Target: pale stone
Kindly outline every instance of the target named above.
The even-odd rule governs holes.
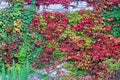
[[[0,9],[3,9],[9,6],[8,3],[9,2],[1,2],[0,5]]]
[[[94,7],[86,7],[85,10],[91,10],[92,12],[93,8]]]
[[[59,4],[52,4],[48,6],[48,9],[54,9],[52,10],[57,9],[55,10],[59,9],[57,10],[62,9],[65,7],[63,5]]]

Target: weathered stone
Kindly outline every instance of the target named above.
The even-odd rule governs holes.
[[[34,74],[32,75],[30,75],[29,80],[44,80],[40,75]]]
[[[4,1],[0,2],[0,9],[3,9],[9,6],[8,3],[9,2],[2,2]]]

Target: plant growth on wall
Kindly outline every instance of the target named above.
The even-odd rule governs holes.
[[[67,78],[69,77],[73,77],[78,80],[81,76],[90,75],[91,75],[93,79],[91,80],[98,80],[102,79],[107,80],[109,75],[113,74],[113,72],[120,69],[120,33],[120,7],[118,6],[119,2],[115,2],[115,0],[108,0],[106,1],[102,0],[100,1],[88,0],[88,3],[94,7],[93,11],[86,10],[82,10],[71,13],[49,12],[45,11],[39,14],[35,12],[36,10],[36,5],[38,6],[43,4],[47,5],[51,4],[60,3],[66,5],[67,5],[72,1],[68,0],[63,0],[59,1],[55,0],[26,0],[30,6],[30,8],[26,9],[24,9],[24,4],[23,6],[24,1],[19,0],[15,1],[13,0],[10,4],[11,6],[7,8],[0,10],[0,64],[2,75],[3,80],[6,80],[6,77],[4,76],[9,75],[7,76],[13,75],[13,77],[9,79],[9,77],[7,80],[15,80],[17,76],[18,80],[27,80],[27,79],[30,74],[28,71],[32,70],[31,69],[27,67],[31,66],[36,69],[46,68],[47,72],[49,72],[52,65],[54,69],[61,63],[66,62],[65,66],[64,64],[65,69],[66,69],[72,72],[68,76],[68,77],[63,77],[63,80],[70,80]],[[29,66],[26,67],[25,62],[29,62]],[[26,73],[26,76],[21,74]],[[26,79],[24,79],[20,77],[24,77]],[[47,80],[49,80],[48,78],[47,76]]]

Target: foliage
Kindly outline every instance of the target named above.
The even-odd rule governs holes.
[[[120,28],[119,27],[115,27],[111,30],[113,31],[111,32],[114,37],[120,37]]]
[[[40,42],[44,41],[43,36],[41,35],[37,32],[35,32],[35,37],[31,42],[31,40],[34,36],[33,37],[33,32],[34,30],[29,29],[28,24],[32,23],[35,24],[36,24],[33,19],[35,10],[35,1],[33,1],[30,8],[29,9],[25,9],[24,11],[23,6],[23,4],[19,2],[16,1],[15,3],[11,3],[12,6],[8,8],[1,10],[1,27],[0,34],[3,36],[0,36],[0,39],[2,43],[1,45],[2,47],[2,59],[6,64],[10,64],[11,66],[13,58],[15,61],[16,62],[21,63],[21,64],[25,62],[23,61],[29,60],[30,63],[33,63],[33,59],[34,61],[37,57],[38,59],[39,54],[42,53],[42,48],[41,46],[37,47],[33,47],[35,46],[34,43],[36,42]],[[37,25],[32,25],[35,26]]]
[[[80,22],[82,18],[82,14],[81,16],[78,12],[73,12],[75,13],[68,13],[67,16],[69,19],[69,24],[71,25],[75,25],[79,22]]]
[[[35,74],[36,74],[42,77],[43,79],[48,80],[49,80],[49,79],[48,75],[35,71],[31,65],[27,62],[25,62],[22,66],[19,64],[15,64],[13,63],[12,67],[6,68],[5,67],[4,63],[3,65],[1,75],[2,76],[2,80],[29,80],[30,76],[34,75]]]
[[[19,1],[14,1],[12,2],[10,7],[6,8],[7,9],[0,10],[0,52],[0,59],[1,64],[4,63],[4,66],[2,70],[3,79],[5,78],[6,74],[10,76],[13,75],[12,80],[15,80],[17,75],[18,79],[20,75],[20,80],[27,80],[28,72],[24,71],[29,71],[27,67],[25,66],[23,65],[25,61],[28,60],[29,64],[33,66],[35,68],[45,68],[46,66],[46,71],[49,72],[49,66],[53,65],[53,68],[57,68],[55,67],[60,63],[64,61],[66,61],[66,63],[65,68],[71,71],[70,75],[68,76],[72,76],[75,78],[80,78],[78,77],[83,76],[87,73],[88,73],[92,75],[99,79],[95,79],[97,80],[106,78],[103,76],[109,75],[109,73],[120,68],[119,66],[120,48],[120,30],[119,26],[120,18],[119,13],[120,9],[118,6],[119,2],[115,2],[115,0],[106,0],[108,1],[101,0],[97,2],[93,0],[88,0],[88,1],[92,6],[92,4],[96,4],[97,5],[93,5],[94,9],[94,11],[89,11],[81,10],[77,12],[71,13],[65,13],[53,12],[55,13],[45,11],[41,14],[39,14],[35,13],[36,7],[42,4],[48,5],[50,4],[54,4],[57,0],[53,0],[43,1],[37,0],[30,1],[32,0],[27,0],[28,4],[30,4],[30,8],[28,9],[24,9],[23,7],[23,3],[18,0]],[[71,2],[69,1],[71,0],[61,0],[56,3],[63,3],[65,5]],[[41,75],[47,79],[48,79],[47,75],[41,74],[40,72],[40,76]],[[12,63],[13,59],[16,62]],[[8,68],[7,70],[4,68]],[[21,68],[22,65],[24,66]],[[9,67],[12,66],[12,68]]]
[[[45,5],[54,4],[58,3],[56,4],[61,4],[65,5],[66,8],[68,5],[69,4],[73,1],[71,0],[60,0],[62,1],[56,0],[37,0],[36,6],[39,7],[41,5]],[[30,4],[32,3],[32,0],[26,0],[27,3]]]
[[[120,24],[119,26],[120,22],[120,12],[119,14],[120,10],[120,7],[116,7],[118,6],[114,7],[112,8],[114,9],[110,10],[103,11],[103,17],[106,19],[104,19],[106,23],[108,23],[111,27],[112,25],[112,29],[111,34],[115,37],[119,37],[120,35]]]
[[[68,75],[71,77],[73,77],[77,79],[78,78],[85,75],[86,73],[87,75],[87,71],[83,70],[78,70],[80,69],[75,68],[73,62],[70,61],[68,62],[64,65],[65,69],[69,70],[70,71],[72,72]],[[67,75],[67,77],[68,77],[68,76]],[[67,80],[68,80],[68,79],[67,78]]]
[[[8,68],[9,69],[5,69],[5,67],[3,64],[2,73],[2,80],[17,80],[15,79],[20,80],[28,80],[28,76],[30,75],[30,67],[28,63],[27,63],[22,66],[24,67],[20,67],[20,65],[18,69],[18,66],[18,65],[13,64],[13,66]],[[7,76],[7,77],[6,78],[6,76]],[[12,76],[12,77],[11,78],[11,76]]]
[[[106,69],[112,73],[114,72],[112,71],[119,70],[120,68],[120,62],[115,60],[116,59],[109,58],[111,59],[106,59],[103,63],[107,65],[109,67]],[[114,63],[114,64],[113,65],[113,63]]]

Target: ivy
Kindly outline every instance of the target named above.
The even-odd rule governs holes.
[[[67,16],[69,19],[69,24],[71,25],[75,25],[82,20],[83,17],[77,12],[73,12],[75,13],[71,13],[67,14]]]
[[[111,34],[115,37],[120,37],[120,28],[116,27],[115,26],[112,30]]]
[[[120,24],[119,26],[120,22],[120,12],[119,14],[120,10],[120,7],[116,6],[114,6],[112,10],[107,10],[102,12],[104,19],[105,17],[104,21],[107,23],[109,23],[107,24],[113,27],[113,28],[111,32],[111,34],[115,37],[119,37],[120,35],[120,28],[119,30]]]
[[[74,67],[74,63],[73,63],[70,61],[68,62],[64,65],[65,69],[70,70],[68,71],[72,71],[71,72],[69,76],[71,77],[78,78],[85,75],[86,73],[87,75],[87,71],[83,70],[77,69]]]
[[[103,63],[107,65],[108,66],[107,70],[111,72],[111,73],[116,70],[119,70],[120,66],[120,62],[117,62],[115,59],[111,58],[110,59],[106,59]],[[113,65],[113,63],[114,63],[114,64]]]

